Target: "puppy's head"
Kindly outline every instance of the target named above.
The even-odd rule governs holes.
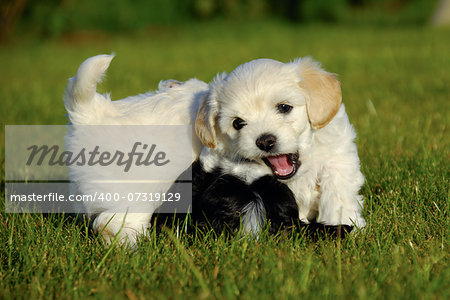
[[[309,58],[304,58],[285,64],[277,61],[265,59],[255,60],[240,66],[228,75],[223,74],[217,77],[210,85],[209,95],[202,104],[199,109],[195,125],[197,134],[205,146],[216,149],[228,157],[267,165],[279,179],[287,179],[293,176],[300,165],[299,157],[301,157],[302,144],[307,143],[312,129],[319,129],[327,125],[333,118],[339,109],[341,101],[341,91],[339,82],[334,75],[323,70],[318,63]]]

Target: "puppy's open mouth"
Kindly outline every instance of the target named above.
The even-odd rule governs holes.
[[[292,153],[288,154],[283,154],[281,155],[264,157],[263,160],[272,170],[275,176],[279,179],[288,179],[292,177],[297,171],[300,166],[299,157],[298,153]]]

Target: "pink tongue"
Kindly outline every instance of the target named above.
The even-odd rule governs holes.
[[[294,171],[294,167],[293,166],[290,162],[287,155],[283,154],[285,155],[267,157],[267,158],[274,168],[275,173],[278,175],[282,176],[286,176],[290,174]]]

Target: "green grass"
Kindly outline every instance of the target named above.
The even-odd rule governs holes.
[[[127,298],[131,299],[166,298],[241,298],[246,299],[291,298],[450,299],[449,234],[449,175],[450,142],[449,133],[450,31],[425,28],[355,28],[317,25],[304,27],[268,22],[251,24],[209,23],[169,28],[161,27],[119,36],[110,36],[98,33],[81,34],[43,42],[18,39],[11,44],[0,46],[1,120],[3,124],[66,124],[61,96],[66,82],[85,58],[101,53],[117,53],[101,91],[112,91],[112,98],[117,99],[156,88],[159,80],[168,78],[185,79],[193,77],[208,81],[219,71],[230,71],[239,64],[255,58],[268,57],[286,61],[299,56],[312,55],[328,70],[339,74],[348,114],[358,133],[357,143],[366,183],[362,190],[365,200],[364,214],[368,223],[365,232],[341,242],[326,238],[316,242],[294,235],[287,237],[263,237],[258,241],[237,237],[228,240],[223,237],[184,235],[177,239],[174,232],[165,232],[157,237],[154,232],[141,242],[138,252],[133,254],[123,248],[105,249],[98,238],[86,235],[83,227],[59,216],[21,215],[2,214],[0,218],[0,298]],[[2,131],[2,160],[5,151]]]

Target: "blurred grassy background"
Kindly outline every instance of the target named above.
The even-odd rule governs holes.
[[[181,24],[194,21],[204,21],[220,19],[231,20],[261,20],[269,17],[283,19],[299,23],[321,22],[347,24],[407,25],[416,24],[425,24],[430,18],[431,14],[436,7],[437,1],[417,0],[239,0],[155,0],[150,1],[142,0],[96,0],[95,5],[89,0],[4,0],[0,6],[1,10],[0,37],[6,38],[15,32],[48,37],[52,37],[79,30],[93,29],[114,32],[122,32],[142,28],[152,24],[166,25],[171,24]]]
[[[138,254],[132,256],[121,250],[111,252],[101,247],[100,241],[84,238],[78,226],[67,224],[57,217],[47,220],[38,215],[0,215],[0,298],[21,295],[32,298],[63,297],[110,296],[112,291],[118,298],[144,298],[150,294],[165,298],[185,296],[199,297],[206,294],[215,297],[267,298],[269,294],[295,297],[344,298],[402,298],[445,299],[450,297],[449,238],[449,216],[450,140],[449,135],[450,29],[428,26],[437,2],[421,0],[348,0],[326,1],[264,0],[94,1],[81,0],[49,1],[6,0],[2,2],[2,37],[0,48],[1,124],[66,124],[62,95],[68,78],[74,75],[80,63],[88,57],[101,53],[117,53],[99,91],[112,93],[112,98],[117,99],[154,89],[160,80],[171,78],[182,80],[195,77],[208,82],[217,72],[230,71],[238,65],[255,58],[266,57],[287,61],[297,57],[309,55],[322,62],[325,69],[339,74],[346,108],[358,134],[357,143],[366,183],[362,190],[366,204],[364,212],[368,223],[366,232],[338,245],[329,239],[316,244],[302,239],[262,239],[260,243],[237,238],[232,242],[211,238],[191,244],[183,239],[182,246],[165,237],[145,243]],[[1,134],[2,194],[4,190],[4,130]],[[190,255],[179,256],[182,248]]]

